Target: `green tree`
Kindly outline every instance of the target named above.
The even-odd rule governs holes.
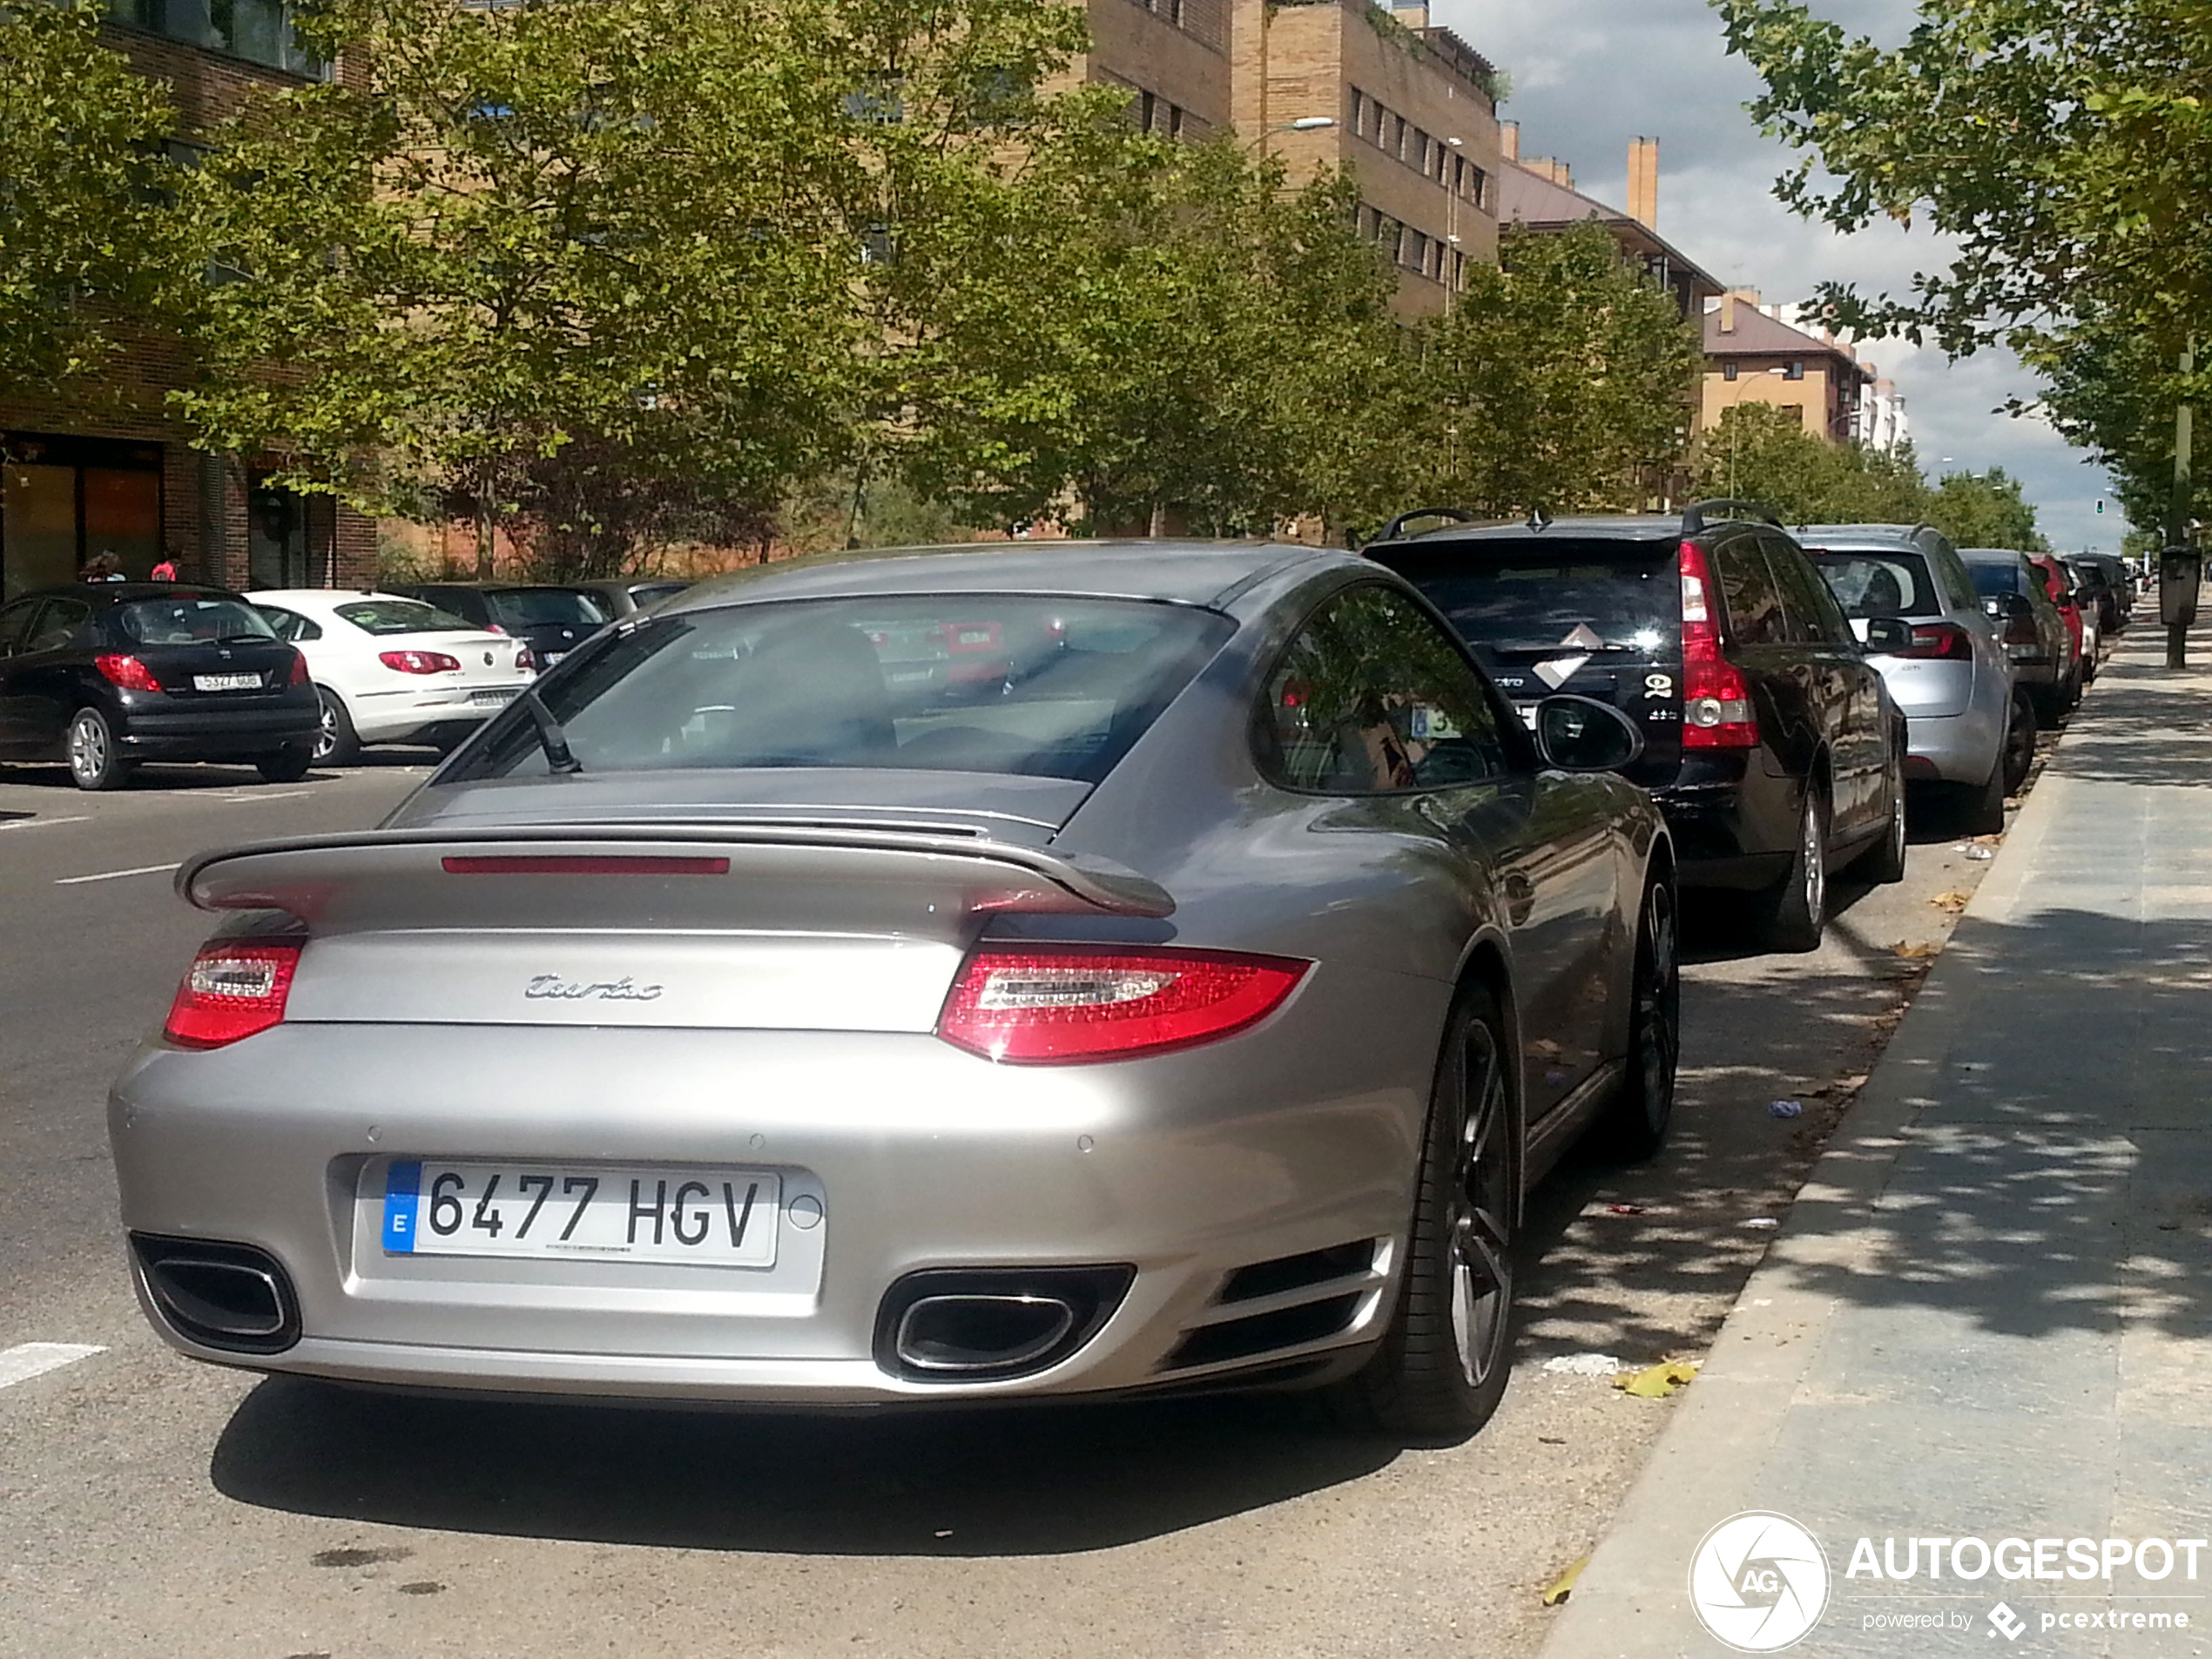
[[[1986,471],[1946,474],[1932,495],[1926,520],[1945,533],[1956,546],[2011,549],[2035,552],[2048,551],[2049,543],[2038,527],[2036,509],[2025,499],[2021,482],[1997,466]]]
[[[1076,516],[1090,527],[1141,530],[1176,523],[1200,531],[1269,530],[1278,519],[1314,512],[1339,520],[1376,487],[1368,469],[1389,436],[1356,425],[1377,388],[1391,386],[1403,351],[1388,313],[1393,279],[1352,231],[1350,187],[1334,175],[1287,191],[1279,163],[1256,161],[1230,138],[1190,146],[1139,136],[1116,109],[1080,109],[1056,135],[1035,148],[997,217],[972,222],[977,245],[948,270],[928,315],[931,351],[917,354],[917,433],[907,466],[920,489],[958,502],[980,523]]]
[[[362,52],[369,78],[290,89],[260,99],[229,126],[183,192],[198,251],[228,277],[196,294],[192,319],[206,374],[179,404],[212,447],[279,455],[296,486],[335,491],[370,511],[467,509],[477,523],[479,571],[488,573],[496,531],[527,541],[545,522],[577,523],[547,484],[565,447],[627,458],[636,481],[679,484],[690,509],[725,516],[773,506],[791,483],[848,451],[867,320],[854,297],[865,250],[840,210],[858,55],[875,64],[870,42],[826,54],[834,5],[770,7],[738,0],[604,0],[590,6],[479,7],[454,0],[333,0],[313,15],[317,45]]]
[[[1561,235],[1512,237],[1500,266],[1474,266],[1450,314],[1428,320],[1415,329],[1402,388],[1400,431],[1386,435],[1392,447],[1408,449],[1413,496],[1485,514],[1640,508],[1655,475],[1670,470],[1686,450],[1700,350],[1696,329],[1682,319],[1675,300],[1621,257],[1610,236],[1592,226]]]
[[[1905,222],[1921,213],[1953,246],[1948,269],[1919,276],[1911,293],[1870,300],[1831,289],[1838,320],[1859,332],[1931,336],[1954,354],[2000,337],[2031,354],[2068,322],[2097,317],[2151,341],[2169,359],[2212,296],[2212,10],[2198,0],[1919,0],[1917,24],[1901,45],[1886,49],[1816,16],[1804,0],[1716,0],[1731,50],[1745,57],[1768,84],[1751,111],[1805,158],[1777,186],[1785,202],[1847,232],[1885,216]]]
[[[1806,431],[1801,418],[1767,403],[1747,401],[1725,408],[1716,425],[1700,435],[1692,465],[1693,493],[1700,496],[1752,500],[1769,505],[1791,523],[1853,522],[1859,515],[1846,509],[1847,500],[1854,505],[1852,477],[1858,469],[1855,452]],[[1914,523],[1921,515],[1915,508],[1899,516]]]
[[[161,142],[173,129],[174,115],[157,84],[133,72],[119,54],[99,43],[102,7],[90,3],[0,7],[0,395],[83,394],[128,338],[128,319],[154,315],[171,246],[162,192],[171,170]]]

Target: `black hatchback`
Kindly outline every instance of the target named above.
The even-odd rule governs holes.
[[[1693,506],[1683,518],[1637,516],[1480,524],[1453,510],[1402,515],[1365,553],[1411,581],[1452,624],[1523,715],[1555,693],[1583,695],[1615,705],[1643,731],[1646,746],[1625,775],[1653,792],[1675,833],[1682,885],[1756,893],[1764,934],[1777,948],[1812,949],[1825,927],[1827,873],[1860,858],[1874,880],[1901,880],[1905,850],[1905,723],[1827,587],[1773,515],[1747,503],[1712,502]],[[1447,522],[1409,534],[1424,519]]]
[[[36,591],[0,605],[0,760],[64,761],[80,789],[118,788],[141,760],[250,761],[268,781],[295,781],[307,772],[320,718],[319,702],[303,659],[243,597],[222,590],[167,583],[107,583]]]
[[[520,638],[529,645],[541,669],[549,668],[615,617],[617,607],[598,594],[578,586],[455,582],[398,585],[388,590],[429,604],[479,626]]]

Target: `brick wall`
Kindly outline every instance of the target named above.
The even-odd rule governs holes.
[[[1085,73],[1152,94],[1194,117],[1207,129],[1221,128],[1231,120],[1226,0],[1089,0],[1087,10],[1093,46],[1082,67]]]

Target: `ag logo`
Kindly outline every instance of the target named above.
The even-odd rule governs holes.
[[[1743,1653],[1769,1653],[1789,1648],[1804,1636],[1818,1621],[1828,1600],[1831,1576],[1824,1552],[1811,1533],[1787,1517],[1764,1512],[1747,1512],[1723,1521],[1705,1535],[1693,1555],[1689,1581],[1690,1604],[1707,1631],[1723,1644]]]

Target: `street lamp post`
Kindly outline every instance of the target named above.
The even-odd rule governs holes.
[[[2167,630],[2166,667],[2178,671],[2187,667],[2187,631],[2195,619],[2201,573],[2200,557],[2190,544],[2191,466],[2193,411],[2185,386],[2194,371],[2194,341],[2180,354],[2179,371],[2185,388],[2175,411],[2174,471],[2161,566],[2161,610]]]
[[[1277,134],[1314,132],[1335,128],[1339,124],[1335,118],[1328,116],[1307,116],[1275,126],[1264,129],[1247,144],[1247,148],[1255,148],[1263,158],[1268,153],[1267,140]]]

